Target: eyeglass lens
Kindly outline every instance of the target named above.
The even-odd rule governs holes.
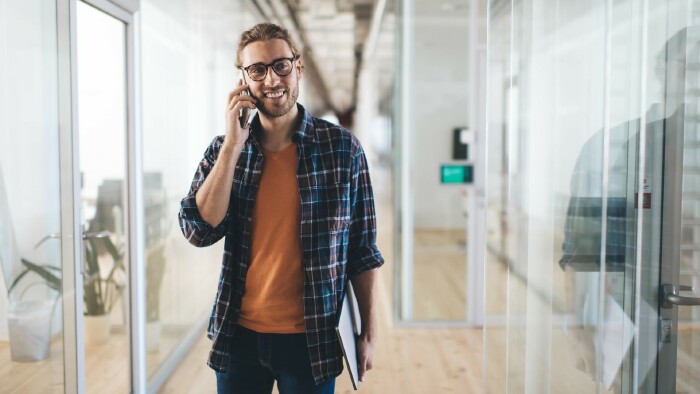
[[[273,70],[277,75],[281,76],[285,76],[289,74],[292,70],[292,61],[288,59],[280,59],[273,63],[271,66]],[[248,73],[251,79],[258,81],[263,79],[266,77],[267,71],[268,66],[261,63],[251,65],[248,69]]]

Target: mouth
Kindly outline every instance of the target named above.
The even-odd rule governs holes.
[[[287,90],[279,90],[277,91],[265,92],[264,95],[265,98],[274,99],[278,99],[282,97],[286,91]]]

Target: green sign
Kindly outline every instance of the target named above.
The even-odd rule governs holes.
[[[469,165],[441,165],[441,183],[446,184],[456,184],[473,183],[473,166]]]

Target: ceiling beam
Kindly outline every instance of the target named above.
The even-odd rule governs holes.
[[[380,31],[384,13],[386,8],[387,0],[377,0],[370,24],[370,29],[364,45],[362,60],[365,61],[369,59],[374,55]]]

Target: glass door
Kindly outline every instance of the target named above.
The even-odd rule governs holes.
[[[669,92],[681,104],[665,134],[664,211],[660,286],[658,292],[660,301],[659,318],[659,333],[658,392],[693,393],[700,387],[700,117],[700,96],[696,88],[700,82],[700,2],[692,1],[682,10],[691,23],[668,41],[673,50],[669,51],[667,79],[670,87]]]
[[[87,392],[100,391],[106,387],[119,392],[129,392],[130,339],[129,322],[130,310],[128,301],[130,261],[128,251],[127,233],[129,228],[128,212],[127,155],[127,86],[126,23],[90,5],[79,1],[77,5],[77,56],[78,118],[81,194],[81,223],[83,230],[83,262],[82,266],[83,316],[85,355],[85,379]]]
[[[397,130],[395,193],[395,214],[396,254],[400,263],[396,278],[398,301],[396,308],[397,319],[403,322],[433,325],[480,326],[483,285],[482,257],[479,226],[483,210],[483,189],[484,135],[482,103],[485,96],[483,54],[480,50],[485,42],[484,25],[477,22],[486,18],[486,9],[477,1],[437,5],[431,0],[400,1],[401,25],[400,84],[400,118]]]

